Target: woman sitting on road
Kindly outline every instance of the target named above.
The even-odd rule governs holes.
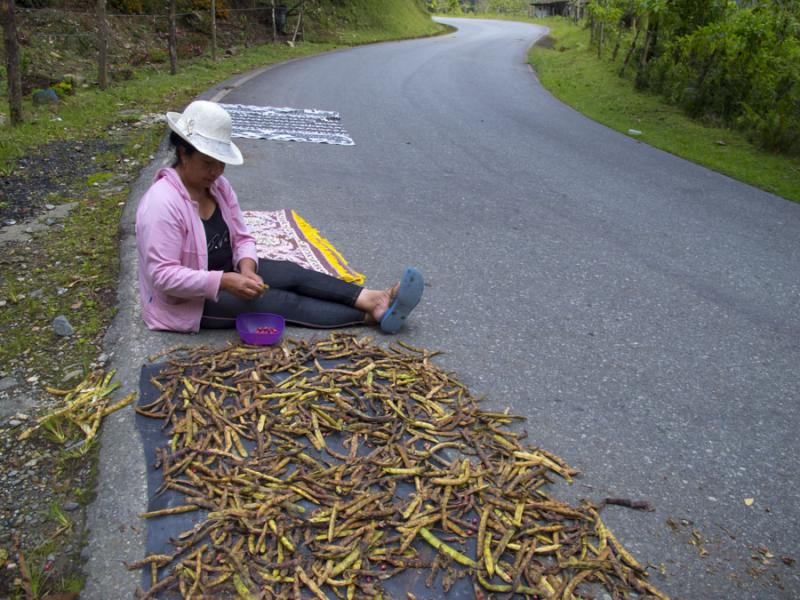
[[[376,323],[386,333],[398,332],[423,293],[423,278],[417,269],[407,268],[401,281],[391,288],[383,290],[368,289],[291,263],[257,258],[255,239],[248,233],[236,195],[223,173],[226,164],[243,164],[242,154],[231,140],[231,118],[223,108],[212,102],[194,101],[181,113],[166,113],[176,154],[172,167],[159,170],[154,182],[142,198],[136,214],[136,231],[139,260],[139,282],[143,318],[149,329],[194,332],[201,328],[229,328],[234,326],[237,314],[248,312],[278,313],[291,323],[311,327],[332,328]]]

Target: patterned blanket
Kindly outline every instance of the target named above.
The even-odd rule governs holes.
[[[293,262],[306,268],[331,275],[347,281],[363,284],[365,279],[363,275],[350,268],[344,258],[334,246],[295,212],[289,209],[272,211],[244,211],[243,215],[250,232],[255,237],[259,257]]]
[[[231,104],[221,104],[232,117],[232,136],[253,139],[261,139],[281,141],[295,141],[353,146],[354,142],[343,126],[339,112],[309,109]]]

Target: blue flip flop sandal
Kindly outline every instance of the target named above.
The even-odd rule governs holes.
[[[380,327],[382,331],[392,334],[398,332],[403,326],[407,317],[419,302],[422,296],[424,287],[423,275],[415,267],[408,267],[403,276],[400,283],[399,289],[391,305],[381,320]]]

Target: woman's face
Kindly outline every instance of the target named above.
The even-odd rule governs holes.
[[[180,172],[183,180],[187,187],[194,187],[200,189],[204,189],[210,187],[218,177],[223,174],[226,164],[196,150],[192,155],[188,155],[182,149],[181,154]]]

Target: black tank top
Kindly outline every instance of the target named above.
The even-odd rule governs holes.
[[[219,205],[217,205],[213,214],[209,219],[202,219],[207,240],[208,260],[208,270],[230,272],[234,270],[232,261],[233,256],[229,229],[222,216]]]

